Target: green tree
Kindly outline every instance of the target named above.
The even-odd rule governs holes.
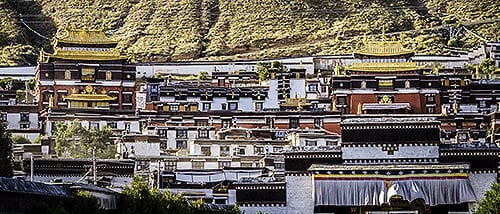
[[[20,136],[16,135],[17,136],[13,136],[12,139],[13,143],[16,144],[31,144],[31,141],[25,137],[24,136]]]
[[[96,158],[113,158],[116,152],[115,146],[108,142],[112,134],[112,129],[106,126],[100,130],[93,128],[88,129],[83,127],[78,120],[74,120],[70,125],[60,122],[56,123],[55,144],[55,148],[56,154],[60,157],[85,158],[92,157],[92,149],[96,147]]]
[[[4,123],[0,123],[0,176],[3,177],[12,177],[13,175],[13,161],[12,146],[12,142],[11,133],[7,131],[7,129]]]
[[[269,69],[274,68],[278,69],[278,71],[282,71],[283,69],[283,64],[278,61],[275,61],[271,62],[258,62],[257,65],[257,73],[259,77],[260,80],[264,81],[269,79]]]
[[[490,190],[486,192],[485,197],[479,202],[479,206],[476,211],[473,212],[476,214],[496,214],[500,213],[500,182],[499,184],[498,182],[493,184],[491,189]]]
[[[479,67],[482,73],[485,74],[493,74],[495,70],[495,66],[493,61],[489,58],[487,58],[479,64]]]
[[[118,204],[118,213],[125,214],[141,213],[146,214],[166,214],[201,213],[214,213],[209,210],[201,200],[195,201],[189,204],[187,200],[178,195],[173,194],[168,191],[161,193],[156,189],[150,188],[144,180],[140,177],[134,177],[131,186],[127,186],[124,191],[123,191]],[[216,213],[229,213],[233,214],[240,213],[238,205],[233,208],[234,209],[228,211],[222,210]]]

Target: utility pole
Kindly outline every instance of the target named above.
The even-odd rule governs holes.
[[[95,153],[96,147],[93,147],[92,152],[93,169],[93,184],[96,185],[97,185],[97,177],[96,172],[97,174],[96,167],[96,160]]]

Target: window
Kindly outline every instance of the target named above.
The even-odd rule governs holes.
[[[429,103],[434,103],[435,102],[434,97],[433,95],[428,95],[430,96],[426,96],[426,102]]]
[[[327,91],[327,86],[322,86],[321,88],[321,92],[324,93],[328,92]]]
[[[95,81],[95,76],[96,68],[92,67],[82,67],[81,70],[81,81]]]
[[[318,85],[316,84],[311,84],[308,86],[309,92],[314,92],[318,91],[318,87],[317,89]]]
[[[274,168],[277,169],[284,169],[284,163],[274,163]]]
[[[21,129],[29,129],[30,127],[30,123],[21,123],[20,126]]]
[[[132,94],[123,94],[122,97],[123,98],[122,102],[125,103],[132,103]]]
[[[162,137],[166,137],[167,135],[167,130],[163,129],[157,129],[157,131],[156,131],[158,136]]]
[[[203,107],[203,111],[209,111],[211,108],[211,103],[206,102],[202,104],[204,105],[201,107]]]
[[[57,94],[57,98],[58,104],[61,104],[66,102],[65,100],[66,94],[67,96],[67,92],[58,92]]]
[[[263,109],[263,102],[256,102],[255,105],[255,111],[262,111]]]
[[[427,109],[427,113],[430,114],[434,114],[435,113],[434,108],[434,106],[428,106]]]
[[[245,168],[249,168],[253,167],[253,163],[251,162],[242,162],[241,165],[241,167]]]
[[[204,169],[204,163],[206,162],[202,161],[193,161],[192,164],[192,169]]]
[[[238,110],[238,103],[236,102],[230,102],[229,105],[229,110],[234,110],[232,111],[237,110]]]
[[[265,119],[265,123],[267,127],[272,128],[274,128],[274,118],[270,117],[266,117]]]
[[[220,149],[220,156],[225,157],[230,155],[230,150],[228,146],[221,146]]]
[[[331,141],[326,141],[326,145],[329,146],[337,146],[337,142],[335,141],[333,141],[329,140]]]
[[[91,128],[98,130],[99,130],[99,123],[97,122],[90,122],[89,127],[89,129],[93,129]]]
[[[222,111],[223,110],[227,110],[227,104],[226,103],[222,103],[221,106]]]
[[[176,147],[179,149],[187,149],[187,141],[185,140],[177,140],[176,143]]]
[[[264,154],[264,147],[255,147],[255,152],[254,150],[255,154]]]
[[[2,112],[1,115],[1,121],[7,121],[7,112]]]
[[[201,151],[202,155],[207,156],[211,156],[211,148],[208,146],[203,146],[202,148],[201,146]]]
[[[381,79],[380,81],[379,79],[378,86],[379,84],[379,89],[391,89],[393,88],[393,84],[392,80]]]
[[[273,152],[281,152],[283,149],[283,147],[273,147]]]
[[[291,129],[295,129],[299,128],[299,118],[290,118],[289,121],[289,128]]]
[[[165,163],[164,161],[164,166],[165,170],[175,170],[176,168],[176,162],[174,161],[166,161]]]
[[[337,97],[338,101],[338,105],[346,105],[346,97],[342,96],[341,97]]]
[[[23,122],[29,122],[29,113],[20,113],[20,121]]]
[[[238,152],[239,155],[245,155],[245,147],[239,147]]]
[[[208,120],[206,119],[202,119],[198,120],[195,120],[195,126],[208,126]]]
[[[324,126],[323,118],[315,118],[314,120],[314,124],[315,128],[323,128]]]
[[[225,79],[218,79],[218,86],[225,86]]]
[[[169,106],[170,111],[179,111],[179,105],[175,104],[173,104]]]
[[[317,146],[317,141],[307,140],[306,141],[306,146]]]
[[[222,119],[222,128],[230,128],[232,125],[232,119]]]
[[[209,130],[207,129],[199,129],[198,132],[198,138],[208,138],[209,136]]]
[[[177,129],[176,132],[176,138],[187,138],[187,129]]]
[[[220,161],[218,162],[219,168],[219,169],[223,169],[225,167],[231,167],[231,162],[229,161]]]
[[[108,122],[107,125],[109,127],[112,129],[117,129],[117,122]]]

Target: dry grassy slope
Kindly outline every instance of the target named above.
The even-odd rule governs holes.
[[[34,55],[42,47],[48,48],[49,42],[39,38],[19,23],[15,14],[40,14],[36,19],[45,21],[29,24],[43,35],[53,36],[57,28],[61,29],[65,26],[100,28],[108,30],[119,42],[119,50],[138,61],[155,61],[197,59],[221,60],[226,59],[279,57],[324,54],[348,53],[360,43],[360,35],[431,28],[443,24],[500,18],[500,2],[493,0],[414,0],[410,1],[400,0],[241,0],[54,0],[35,0],[29,3],[21,0],[0,0],[0,47],[4,50],[0,59],[0,65],[24,64],[34,59],[28,55]],[[406,45],[423,53],[446,53],[445,46],[472,47],[481,43],[480,39],[463,30],[454,32],[455,37],[450,40],[448,31],[443,29],[406,34],[405,39]],[[489,40],[500,40],[500,23],[469,26],[468,29]],[[30,11],[26,8],[35,8]]]

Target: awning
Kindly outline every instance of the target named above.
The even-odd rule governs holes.
[[[426,204],[432,206],[444,204],[458,204],[468,202],[476,202],[477,200],[469,180],[467,173],[444,173],[442,174],[420,174],[398,175],[387,175],[331,174],[318,174],[314,175],[314,185],[315,205],[330,206],[379,206],[384,203],[388,203],[390,198],[395,195],[400,195],[405,200],[412,201],[419,198],[424,199]]]
[[[395,110],[406,109],[410,110],[411,109],[411,105],[408,103],[396,103],[388,104],[370,103],[367,103],[363,104],[362,108],[363,112],[365,110]]]

